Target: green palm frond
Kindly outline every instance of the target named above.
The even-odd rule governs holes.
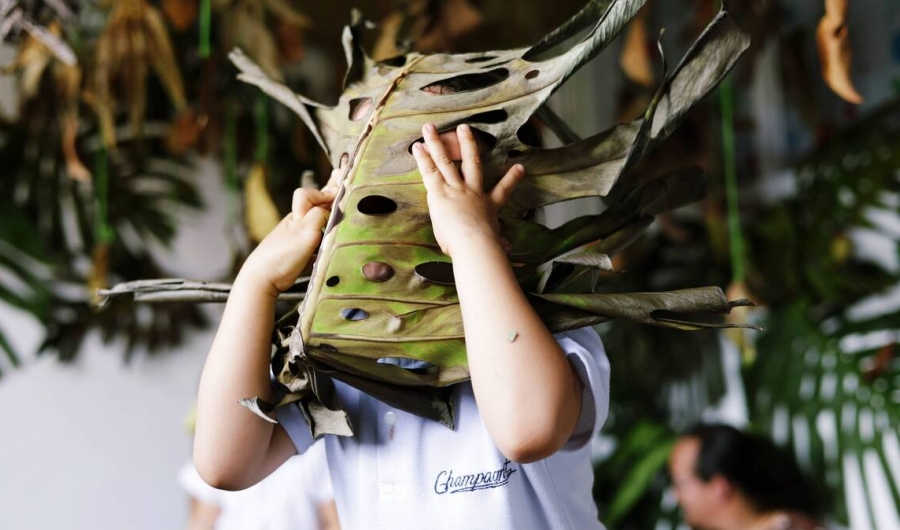
[[[900,283],[900,271],[854,253],[852,234],[865,229],[896,255],[900,250],[900,234],[878,218],[898,216],[900,210],[895,198],[900,189],[900,99],[886,104],[838,135],[798,165],[798,196],[774,215],[765,216],[755,244],[762,256],[756,260],[762,291],[772,298],[773,309],[757,347],[761,355],[747,373],[752,421],[795,451],[799,460],[833,491],[834,516],[855,528],[886,529],[900,527],[900,447],[897,428],[900,423],[900,361],[894,359],[893,349],[900,332],[900,314],[893,307],[875,314],[858,309]],[[783,249],[780,261],[766,260],[766,249]]]
[[[105,169],[94,173],[105,178],[89,183],[75,181],[66,174],[51,98],[37,99],[22,108],[25,119],[18,123],[0,123],[0,165],[11,169],[0,182],[0,209],[3,221],[0,225],[0,266],[6,273],[0,281],[0,294],[4,301],[31,313],[45,325],[47,333],[39,351],[53,351],[63,360],[74,359],[84,338],[91,329],[99,329],[107,342],[126,333],[129,337],[125,350],[129,356],[137,345],[153,351],[179,342],[186,327],[203,326],[203,317],[197,308],[161,304],[146,309],[116,303],[111,312],[99,313],[92,308],[89,284],[95,246],[103,242],[100,225],[116,235],[108,243],[107,253],[109,280],[114,282],[164,275],[150,252],[151,245],[168,245],[175,233],[173,206],[199,208],[202,202],[191,180],[191,164],[164,154],[162,143],[163,127],[148,125],[143,139],[123,138],[116,151],[106,154],[97,135],[89,130],[80,135],[77,148],[84,159],[104,164]]]

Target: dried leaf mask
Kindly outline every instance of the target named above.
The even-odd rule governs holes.
[[[691,322],[683,316],[692,313],[724,313],[746,301],[731,302],[715,287],[661,293],[594,294],[577,288],[586,270],[610,269],[608,256],[630,242],[648,226],[655,215],[703,197],[706,180],[697,168],[685,168],[643,184],[630,170],[642,156],[667,137],[691,108],[717,85],[748,45],[748,38],[723,11],[714,19],[662,85],[642,119],[619,125],[587,139],[577,139],[543,103],[581,66],[600,52],[641,8],[644,0],[601,0],[589,2],[580,12],[533,47],[489,53],[421,55],[414,52],[375,64],[358,45],[359,15],[342,34],[348,67],[340,103],[331,108],[306,99],[268,77],[239,50],[231,55],[243,78],[294,110],[310,129],[336,168],[345,153],[349,157],[296,326],[286,333],[273,361],[274,374],[288,389],[278,406],[298,401],[316,437],[325,433],[352,434],[350,423],[334,397],[332,378],[345,382],[393,406],[453,426],[452,385],[469,379],[463,330],[450,262],[434,241],[422,181],[409,147],[420,138],[423,124],[433,121],[441,132],[468,123],[487,149],[482,155],[486,188],[492,186],[513,163],[523,163],[528,173],[501,214],[503,236],[512,244],[511,258],[521,285],[550,329],[555,332],[621,318],[687,330],[720,325]],[[526,212],[545,205],[584,196],[602,196],[608,208],[598,215],[578,218],[552,230],[523,218]],[[569,143],[548,150],[525,144],[519,132],[533,116]],[[252,398],[244,404],[258,412],[268,412],[275,406]]]

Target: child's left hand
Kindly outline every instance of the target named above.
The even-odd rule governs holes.
[[[510,197],[515,187],[524,175],[524,167],[520,164],[514,165],[487,195],[484,191],[482,168],[477,144],[469,126],[464,124],[458,127],[457,131],[462,161],[460,174],[450,157],[433,124],[426,124],[423,128],[424,144],[416,142],[412,150],[427,191],[427,201],[435,236],[443,252],[452,257],[460,248],[464,248],[475,240],[484,239],[501,244],[497,214]]]

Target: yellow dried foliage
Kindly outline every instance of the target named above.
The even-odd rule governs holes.
[[[114,3],[105,28],[97,42],[95,56],[95,64],[89,101],[94,107],[100,121],[104,141],[109,149],[115,148],[114,118],[119,100],[126,101],[131,125],[135,134],[139,135],[142,129],[146,105],[146,79],[150,70],[159,78],[177,112],[182,113],[187,107],[184,85],[165,23],[159,11],[144,0],[121,0]]]
[[[620,65],[627,78],[645,87],[652,87],[655,83],[655,79],[651,57],[648,52],[647,23],[647,7],[645,6],[632,21],[628,28],[620,57]]]
[[[281,217],[268,191],[266,184],[266,171],[264,167],[257,163],[250,169],[244,191],[245,197],[245,222],[251,239],[255,242],[261,241],[280,221]]]
[[[846,21],[848,6],[847,0],[825,0],[825,12],[817,28],[816,37],[823,78],[828,86],[839,96],[850,103],[859,104],[863,102],[863,98],[856,89],[852,81],[850,73],[852,60],[852,55]]]

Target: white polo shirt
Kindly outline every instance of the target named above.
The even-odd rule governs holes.
[[[511,463],[495,446],[479,414],[470,382],[461,385],[455,430],[389,406],[345,384],[335,381],[340,401],[350,417],[355,433],[353,437],[325,436],[327,458],[342,530],[399,529],[458,529],[483,528],[495,530],[602,529],[592,495],[593,474],[589,443],[598,432],[608,414],[610,366],[599,338],[591,327],[554,335],[584,383],[582,413],[572,439],[558,453],[532,464]],[[278,418],[301,454],[312,444],[311,434],[296,406],[279,408]]]

